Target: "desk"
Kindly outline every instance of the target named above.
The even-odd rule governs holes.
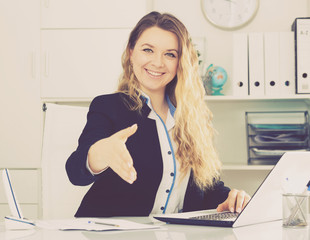
[[[6,231],[5,230],[3,221],[0,224],[0,240],[7,240],[19,239],[32,240],[66,240],[70,239],[79,240],[97,240],[101,239],[110,240],[187,240],[203,240],[207,239],[218,240],[269,240],[310,240],[310,228],[290,229],[282,227],[282,222],[280,221],[266,223],[253,225],[244,227],[234,228],[207,227],[201,226],[178,225],[168,224],[163,224],[160,229],[152,230],[133,231],[111,232],[96,232],[74,231],[61,231],[37,229],[28,230]],[[129,217],[125,219],[142,223],[149,223],[152,221],[147,217]]]

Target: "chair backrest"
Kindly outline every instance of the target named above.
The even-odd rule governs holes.
[[[71,184],[66,174],[65,165],[67,159],[76,148],[78,144],[78,139],[86,123],[88,107],[71,106],[48,103],[46,104],[44,132],[43,138],[42,159],[42,200],[43,210],[42,215],[43,219],[48,219],[71,218],[73,217],[84,195],[90,186],[85,187],[75,186]]]

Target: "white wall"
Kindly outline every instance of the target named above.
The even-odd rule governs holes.
[[[290,31],[292,23],[296,17],[301,17],[310,16],[310,0],[260,0],[259,7],[257,14],[253,20],[249,24],[242,28],[235,31],[222,30],[215,27],[206,20],[201,9],[201,0],[154,0],[154,10],[161,12],[168,12],[173,14],[181,20],[188,29],[192,37],[205,37],[206,41],[205,63],[206,67],[211,63],[224,67],[228,74],[228,80],[232,70],[232,36],[234,32],[252,32],[259,31],[263,32],[274,31]],[[223,92],[229,93],[229,79],[223,90]]]

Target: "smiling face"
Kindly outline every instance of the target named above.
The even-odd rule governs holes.
[[[140,84],[141,90],[150,96],[155,93],[158,94],[164,94],[167,84],[173,80],[176,74],[178,65],[178,39],[175,34],[157,27],[152,27],[145,30],[137,41],[135,47],[131,50],[130,55],[131,62],[133,66],[133,70],[136,77]]]

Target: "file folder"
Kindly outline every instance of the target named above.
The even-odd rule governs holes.
[[[264,77],[264,48],[263,33],[255,32],[249,34],[249,88],[249,95],[254,96],[262,96],[265,94]]]
[[[310,93],[310,17],[306,18],[296,18],[292,26],[292,30],[294,31],[295,35],[295,68],[296,90],[296,94],[305,94]]]
[[[295,74],[295,61],[294,54],[295,56],[294,45],[294,33],[292,32],[280,32],[279,35],[279,64],[280,70],[279,75],[280,85],[280,89],[281,95],[286,96],[293,95],[296,93]]]
[[[235,33],[233,36],[233,76],[232,80],[233,86],[233,95],[238,96],[244,96],[248,95],[249,90],[248,85],[248,37],[247,33]]]
[[[280,58],[279,51],[279,33],[277,32],[265,32],[264,35],[264,60],[265,66],[264,64],[265,70],[265,95],[270,96],[281,95],[280,91],[279,72],[280,74],[279,67],[279,56]]]

